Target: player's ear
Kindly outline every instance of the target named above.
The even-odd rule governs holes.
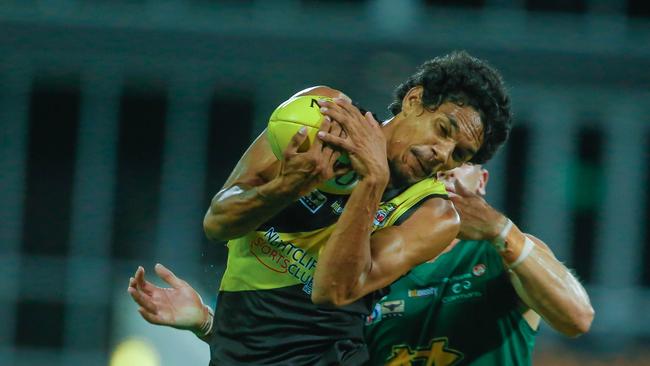
[[[402,113],[406,116],[413,114],[417,115],[422,113],[424,107],[422,104],[423,86],[415,86],[408,91],[404,97],[402,101]]]

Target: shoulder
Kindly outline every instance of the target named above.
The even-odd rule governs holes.
[[[458,227],[460,224],[460,218],[452,202],[446,198],[440,197],[433,197],[423,201],[411,216],[401,225],[405,227],[414,226],[433,226],[442,222],[445,222],[450,225]]]

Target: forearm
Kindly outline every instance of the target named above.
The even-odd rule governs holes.
[[[229,240],[243,235],[255,229],[281,211],[297,198],[280,179],[275,179],[259,186],[247,188],[234,186],[215,195],[205,216],[203,224],[206,235],[210,240]]]
[[[556,330],[568,336],[577,336],[588,331],[594,314],[587,294],[583,287],[567,267],[557,260],[551,251],[547,249],[543,243],[536,238],[528,237],[532,249],[527,256],[510,270],[512,282],[520,298]],[[514,225],[507,238],[510,252],[504,254],[504,262],[509,265],[521,258],[521,252],[525,246],[527,237]]]
[[[370,270],[372,261],[370,246],[370,239],[372,232],[372,224],[384,190],[386,186],[386,182],[382,180],[363,179],[354,190],[346,204],[344,212],[339,219],[333,232],[319,257],[319,262],[315,270],[312,300],[316,303],[330,303],[336,305],[343,305],[350,299],[353,291],[364,278]]]

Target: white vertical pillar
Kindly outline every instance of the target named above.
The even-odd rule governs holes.
[[[172,84],[169,94],[169,106],[166,124],[164,146],[159,219],[157,234],[156,260],[168,265],[182,274],[190,274],[195,275],[199,273],[197,266],[203,233],[202,222],[206,207],[203,197],[207,164],[208,122],[210,95],[210,86],[200,82],[180,81]]]
[[[547,243],[559,260],[564,261],[569,258],[571,245],[570,227],[571,227],[569,206],[568,177],[571,162],[574,154],[575,132],[574,114],[566,103],[562,102],[561,98],[556,99],[551,96],[540,95],[534,109],[531,114],[530,148],[526,181],[523,214],[524,220],[519,226],[525,231],[539,237]]]
[[[18,286],[20,255],[20,247],[22,232],[23,207],[27,164],[28,134],[29,127],[28,118],[29,95],[31,72],[24,62],[9,58],[6,65],[21,65],[22,68],[2,69],[2,91],[0,91],[0,276],[6,280],[0,281],[0,298],[2,305],[0,309],[0,359],[6,360],[8,364],[12,364],[13,357],[12,348],[15,325],[16,303],[18,299]]]
[[[100,349],[105,343],[107,316],[106,312],[97,312],[103,308],[108,309],[111,290],[110,252],[116,171],[120,77],[116,77],[111,70],[100,69],[90,71],[83,75],[80,118],[77,143],[72,206],[70,253],[67,271],[66,300],[68,304],[65,319],[65,348],[70,351],[66,353],[66,364],[81,364],[82,360],[75,359],[79,349],[93,348]]]
[[[643,230],[648,224],[644,219],[644,199],[647,189],[644,180],[649,168],[644,157],[647,153],[647,147],[645,139],[647,135],[646,120],[640,107],[644,105],[642,101],[622,98],[605,111],[603,118],[606,131],[603,149],[603,155],[605,187],[603,200],[599,214],[599,232],[594,253],[594,283],[601,288],[603,296],[593,299],[597,304],[599,309],[597,327],[604,331],[632,332],[639,321],[637,315],[636,298],[630,294],[641,292],[633,290],[640,285],[643,245]],[[623,297],[611,295],[611,290],[629,294]]]

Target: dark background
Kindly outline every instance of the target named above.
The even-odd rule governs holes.
[[[213,303],[225,260],[223,245],[204,240],[201,225],[207,205],[251,140],[261,132],[272,109],[298,90],[323,83],[342,90],[366,107],[387,118],[392,89],[425,60],[461,48],[499,67],[512,93],[516,125],[509,143],[486,167],[491,171],[488,199],[524,229],[545,240],[561,260],[576,271],[590,293],[597,314],[591,332],[577,340],[567,340],[542,325],[535,364],[650,364],[644,351],[650,345],[650,229],[650,154],[650,8],[645,0],[580,0],[344,1],[290,0],[277,1],[141,0],[0,1],[0,275],[0,365],[106,365],[117,345],[130,338],[133,352],[145,358],[133,364],[146,365],[206,364],[207,349],[189,334],[147,325],[138,315],[126,292],[128,278],[140,264],[151,273],[153,264],[160,261],[197,286],[207,303]]]

